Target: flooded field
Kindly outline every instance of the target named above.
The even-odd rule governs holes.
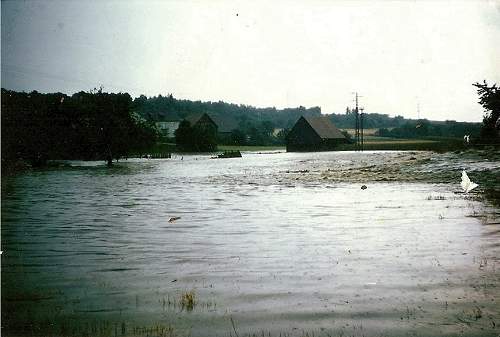
[[[209,156],[187,156],[163,160],[128,160],[108,170],[102,162],[71,162],[65,167],[29,172],[2,180],[2,334],[6,336],[38,335],[105,336],[429,336],[441,335],[496,336],[500,333],[500,211],[498,204],[500,154],[440,154],[425,152],[243,153],[243,158],[211,160]],[[466,195],[460,189],[460,176],[463,168],[480,187]]]

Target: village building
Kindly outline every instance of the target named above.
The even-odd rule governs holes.
[[[175,112],[163,112],[158,114],[157,119],[156,117],[155,125],[161,134],[165,138],[175,138],[175,131],[179,126],[181,119]]]
[[[287,135],[286,144],[287,152],[314,151],[327,151],[334,150],[339,144],[343,144],[348,142],[347,138],[342,133],[327,117],[307,117],[301,116]]]
[[[169,138],[174,138],[175,136],[175,130],[179,127],[180,121],[157,121],[159,122],[155,122],[155,124],[158,129],[164,137]]]
[[[196,114],[188,115],[184,120],[188,121],[189,122],[191,127],[209,131],[214,131],[212,132],[217,133],[218,126],[210,116],[206,113],[199,113],[201,114]]]
[[[168,138],[175,138],[175,132],[179,127],[180,124],[183,119],[178,116],[177,114],[170,113],[168,114],[163,114],[155,124],[157,128],[161,133],[163,137]],[[210,128],[214,129],[216,132],[219,131],[219,125],[208,114],[204,113],[197,114],[192,114],[187,116],[184,119],[190,123],[190,126],[204,129]],[[225,127],[228,128],[229,126]]]
[[[217,125],[208,114],[204,113],[201,114],[189,115],[181,123],[177,132],[176,143],[178,148],[182,150],[200,152],[214,152],[217,148]]]

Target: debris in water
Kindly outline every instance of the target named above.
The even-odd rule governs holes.
[[[363,190],[367,189],[367,186],[366,185],[362,185],[361,188]]]
[[[224,151],[224,153],[220,154],[218,154],[216,158],[237,158],[242,157],[241,152],[238,150],[234,150],[236,151]]]
[[[179,219],[181,219],[181,217],[171,217],[168,222],[171,223]]]
[[[463,190],[467,193],[478,186],[478,185],[470,180],[465,170],[463,170],[462,173],[462,177],[461,186]]]

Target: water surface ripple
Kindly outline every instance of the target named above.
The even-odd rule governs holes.
[[[311,332],[321,335],[472,335],[495,335],[500,325],[498,256],[500,256],[498,210],[482,197],[486,180],[498,181],[500,161],[476,157],[463,160],[463,154],[437,154],[422,152],[331,153],[244,153],[244,158],[215,160],[207,156],[187,156],[165,160],[129,160],[109,169],[99,162],[70,162],[71,167],[30,172],[2,180],[2,319],[5,333],[13,335],[43,334],[47,328],[58,334],[63,321],[65,333],[83,334],[85,322],[103,321],[121,325],[123,334],[137,334],[131,327],[158,324],[172,325],[177,334],[199,336],[261,333],[300,335]],[[480,185],[476,192],[466,196],[460,190],[459,181],[462,168]],[[188,311],[179,301],[181,294],[193,290],[197,304]]]

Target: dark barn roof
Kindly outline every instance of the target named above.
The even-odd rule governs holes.
[[[206,113],[197,113],[199,114],[194,114],[186,116],[185,120],[189,122],[191,127],[195,126],[200,125],[199,123],[203,124],[208,123],[212,124],[217,130],[218,126],[216,122]]]
[[[331,123],[331,121],[326,117],[306,117],[302,116],[318,135],[323,139],[345,139],[345,137],[337,127]]]
[[[201,118],[204,114],[205,113],[200,113],[196,114],[193,114],[186,116],[185,120],[189,122],[191,126],[194,126]]]

